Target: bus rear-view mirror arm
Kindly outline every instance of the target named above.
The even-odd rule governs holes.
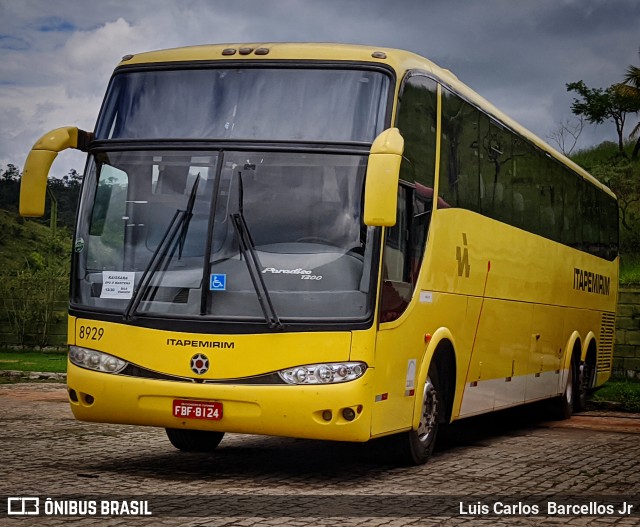
[[[26,160],[21,180],[20,199],[19,210],[21,215],[27,217],[40,217],[44,215],[47,180],[50,168],[58,153],[69,148],[73,148],[86,152],[89,144],[93,137],[92,133],[81,130],[75,127],[63,127],[51,131],[41,137],[33,146]]]
[[[364,223],[368,226],[393,226],[396,222],[397,198],[397,191],[399,179],[399,173],[404,146],[404,140],[397,128],[389,128],[376,137],[372,145],[368,162],[365,181],[364,214]]]

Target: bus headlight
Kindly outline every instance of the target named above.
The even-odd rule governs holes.
[[[347,362],[343,363],[334,363],[314,364],[295,367],[278,371],[279,376],[288,384],[326,384],[347,382],[355,380],[363,376],[367,369],[367,364],[360,362]]]
[[[123,360],[108,354],[94,350],[76,346],[69,346],[69,360],[75,365],[87,369],[109,373],[119,373],[129,364]]]

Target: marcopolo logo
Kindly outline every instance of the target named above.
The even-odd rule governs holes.
[[[191,359],[191,368],[194,373],[201,375],[207,372],[209,368],[209,360],[207,356],[203,354],[199,353],[200,354],[194,355]]]

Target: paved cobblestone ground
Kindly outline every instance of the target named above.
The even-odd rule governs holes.
[[[447,445],[439,449],[427,465],[407,468],[395,466],[384,457],[384,444],[353,445],[255,436],[227,435],[215,454],[184,454],[172,448],[163,430],[76,422],[67,405],[65,387],[60,384],[0,384],[0,441],[0,495],[3,501],[0,525],[183,525],[187,526],[322,525],[368,526],[435,525],[640,525],[640,515],[495,516],[460,514],[460,501],[467,512],[475,505],[492,505],[497,501],[538,505],[545,511],[548,500],[572,503],[604,503],[608,496],[616,504],[628,499],[640,509],[640,415],[591,413],[583,414],[569,421],[548,423],[541,419],[541,410],[535,407],[471,420],[450,430]],[[43,507],[44,498],[110,499],[148,500],[155,515],[150,518],[80,516],[25,518],[7,515],[7,496],[39,496]]]

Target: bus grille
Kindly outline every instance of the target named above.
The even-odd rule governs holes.
[[[613,349],[615,330],[615,313],[603,313],[602,318],[600,331],[597,367],[598,371],[609,371],[612,365]]]

